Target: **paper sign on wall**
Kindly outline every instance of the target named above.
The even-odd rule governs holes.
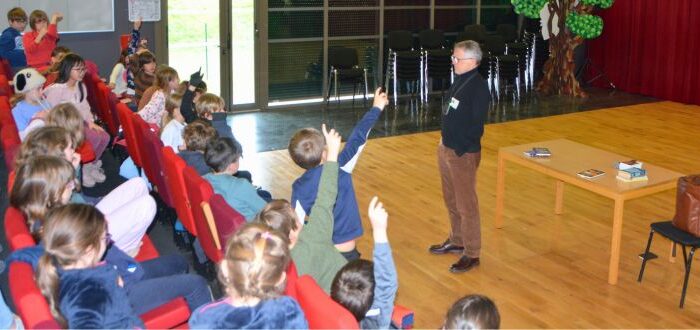
[[[161,19],[160,4],[160,0],[128,0],[129,20],[133,22],[139,19],[145,22],[154,21],[158,21]]]

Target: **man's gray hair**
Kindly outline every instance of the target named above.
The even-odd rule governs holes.
[[[482,57],[482,51],[479,44],[472,40],[464,40],[466,41],[461,41],[455,44],[453,48],[460,48],[464,50],[465,54],[468,58],[472,58],[476,59],[477,64],[480,64]]]

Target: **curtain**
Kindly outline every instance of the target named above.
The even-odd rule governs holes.
[[[605,22],[601,37],[589,41],[589,56],[595,66],[602,70],[619,89],[626,92],[641,94],[667,100],[700,105],[700,0],[616,0],[612,7],[598,12]],[[604,79],[598,79],[595,84],[601,87],[606,87]],[[597,75],[596,69],[589,68],[588,75],[593,76]]]

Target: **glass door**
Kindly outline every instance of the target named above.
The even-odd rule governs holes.
[[[177,70],[182,81],[188,79],[191,73],[201,69],[209,92],[220,95],[226,102],[230,111],[258,109],[262,98],[258,86],[261,78],[255,72],[261,72],[257,49],[259,33],[256,24],[256,0],[168,0],[168,64]]]

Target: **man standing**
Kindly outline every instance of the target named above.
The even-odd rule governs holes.
[[[470,40],[456,43],[453,50],[452,62],[456,76],[448,94],[448,104],[443,107],[441,139],[438,149],[438,160],[444,200],[449,213],[451,225],[450,236],[444,243],[432,246],[428,249],[432,254],[461,253],[460,259],[449,268],[452,273],[466,272],[479,264],[481,242],[479,209],[476,191],[476,174],[481,156],[481,146],[480,141],[484,131],[484,125],[489,107],[490,95],[487,83],[480,75],[477,69],[482,58],[482,52],[478,43]]]

